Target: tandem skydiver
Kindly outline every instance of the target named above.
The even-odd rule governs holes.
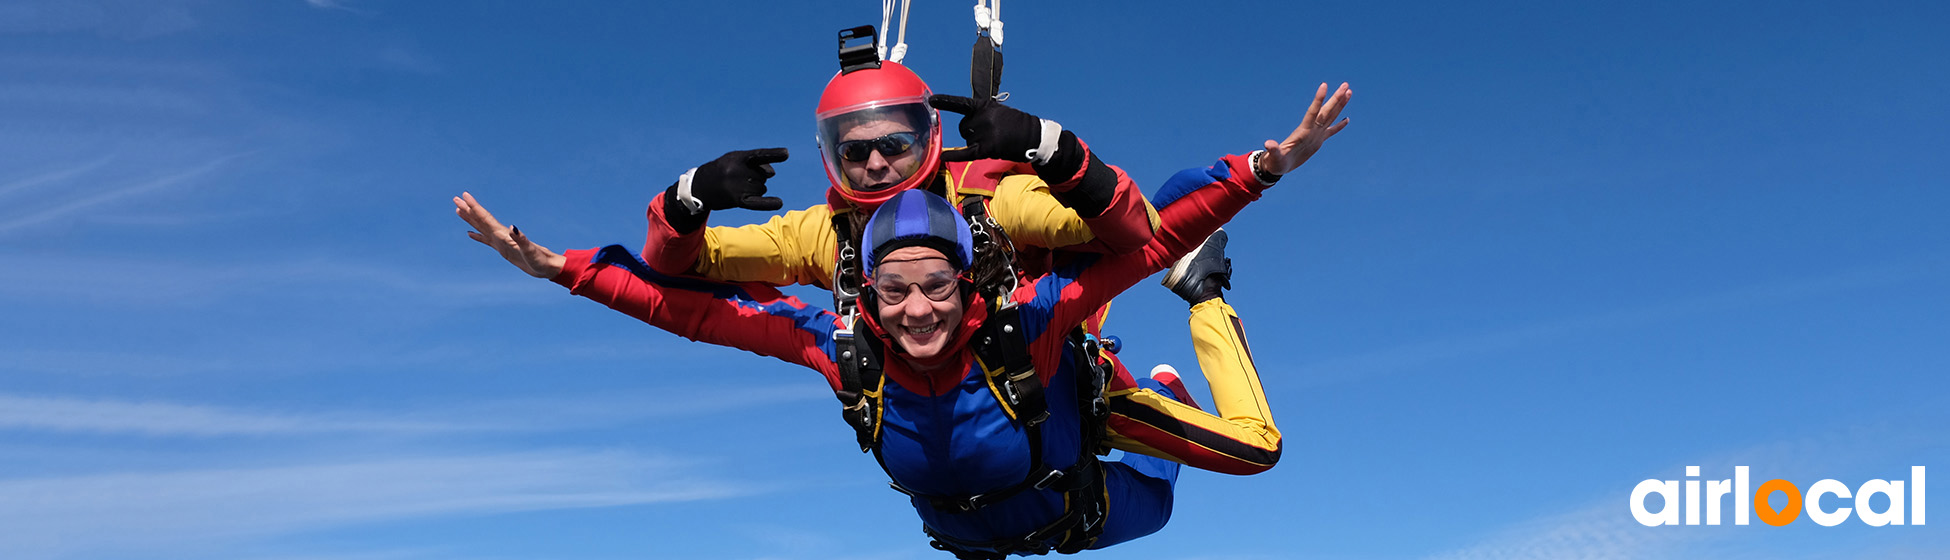
[[[1167,266],[1183,266],[1171,276],[1206,279],[1194,291],[1217,295],[1224,260],[1192,253],[1220,226],[1270,185],[1265,175],[1298,167],[1346,123],[1332,123],[1348,97],[1345,87],[1328,102],[1324,84],[1294,135],[1250,156],[1228,156],[1212,168],[1181,173],[1166,188],[1174,201],[1160,208],[1161,230],[1139,251],[1081,257],[1006,294],[1010,306],[990,306],[967,274],[978,249],[961,216],[944,200],[928,192],[904,192],[880,207],[865,228],[860,321],[856,323],[799,302],[761,284],[722,284],[658,273],[619,247],[556,254],[499,224],[469,193],[455,199],[457,213],[478,231],[473,236],[531,275],[551,279],[581,294],[686,338],[745,349],[816,369],[841,395],[851,390],[866,397],[865,425],[855,425],[862,445],[874,453],[897,486],[907,493],[937,547],[967,559],[1100,548],[1152,533],[1167,521],[1178,464],[1148,456],[1197,447],[1171,459],[1224,473],[1258,462],[1271,466],[1248,425],[1272,426],[1262,396],[1237,403],[1220,396],[1216,415],[1175,426],[1217,428],[1184,430],[1166,437],[1134,428],[1117,435],[1091,435],[1092,424],[1115,427],[1138,386],[1153,394],[1175,393],[1088,353],[1077,353],[1067,334],[1119,291]],[[1134,452],[1118,462],[1098,462],[1098,439]],[[1112,392],[1088,378],[1110,374]],[[1042,392],[1034,401],[1014,394],[1023,388]],[[851,328],[861,330],[859,338],[834,336]],[[1126,416],[1134,427],[1150,419]],[[1181,415],[1202,414],[1183,404]]]
[[[920,188],[954,199],[980,230],[973,276],[977,288],[1000,302],[1018,277],[1032,278],[1069,259],[1092,254],[1126,252],[1145,243],[1156,221],[1154,211],[1119,169],[1102,163],[1073,132],[990,100],[936,95],[912,72],[897,63],[848,58],[842,53],[842,70],[829,82],[815,111],[819,143],[830,184],[826,204],[774,217],[766,223],[739,227],[703,227],[710,211],[734,208],[777,209],[780,201],[764,196],[771,163],[785,159],[784,148],[733,152],[691,171],[648,205],[649,232],[642,257],[664,275],[694,275],[721,281],[812,285],[835,290],[835,311],[848,317],[858,285],[861,225],[881,202],[905,190]],[[1264,403],[1235,311],[1200,291],[1205,275],[1169,275],[1165,283],[1194,306],[1190,324],[1197,354],[1216,399]],[[1185,418],[1208,418],[1186,412],[1169,397],[1143,390],[1128,402],[1145,403],[1148,409],[1132,412],[1151,421],[1127,429],[1163,432],[1180,431]],[[1268,184],[1305,160],[1293,138],[1241,159]],[[943,150],[937,107],[965,114],[960,127],[968,148]],[[1250,428],[1260,434],[1255,451],[1276,457],[1280,449],[1278,430],[1270,422]],[[1183,447],[1142,451],[1174,459],[1203,450]],[[1265,470],[1271,461],[1224,470],[1244,474]],[[1207,249],[1223,264],[1223,236]],[[1101,325],[1101,312],[1084,326],[1093,336]],[[1184,386],[1173,374],[1158,377],[1176,390]],[[1346,86],[1333,97],[1336,109],[1346,102]],[[1176,198],[1174,184],[1165,185],[1159,195]],[[1188,182],[1199,185],[1195,171]]]

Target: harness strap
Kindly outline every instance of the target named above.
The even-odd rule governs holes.
[[[1019,308],[1011,306],[997,311],[983,324],[972,342],[972,348],[979,366],[983,369],[989,386],[1012,419],[1023,422],[1025,426],[1036,427],[1046,420],[1049,414],[1042,380],[1036,371],[1029,352]]]
[[[1052,468],[1044,461],[1041,429],[1049,414],[1043,385],[1030,362],[1023,340],[1018,309],[1013,307],[999,312],[985,323],[975,342],[976,359],[987,377],[992,392],[1011,418],[1024,423],[1032,467],[1022,481],[1002,489],[969,496],[941,496],[920,494],[890,481],[892,489],[914,497],[925,499],[935,508],[943,511],[970,512],[1002,501],[1029,489],[1052,489],[1072,493],[1097,486],[1100,481],[1095,477],[1098,454],[1105,438],[1109,408],[1105,392],[1111,367],[1103,358],[1096,339],[1075,328],[1066,342],[1079,369],[1076,375],[1078,406],[1082,431],[1077,460],[1067,469]],[[1006,364],[996,368],[991,363]]]
[[[1107,509],[1105,501],[1105,488],[1102,483],[1101,464],[1091,460],[1087,474],[1097,483],[1067,492],[1067,507],[1065,513],[1050,523],[1020,538],[976,541],[955,538],[938,532],[924,525],[924,532],[932,538],[931,546],[937,549],[954,553],[958,559],[1002,560],[1011,555],[1041,555],[1053,551],[1063,554],[1073,554],[1090,547],[1102,533]]]
[[[834,337],[841,388],[834,393],[842,404],[842,418],[854,429],[862,452],[874,451],[878,457],[878,439],[882,418],[885,377],[883,368],[884,350],[871,334],[856,334],[852,328],[835,330]]]
[[[835,212],[831,219],[836,239],[834,269],[832,273],[831,286],[834,297],[834,311],[842,317],[851,317],[857,310],[857,300],[865,283],[861,264],[862,254],[855,240],[854,228],[855,212]]]

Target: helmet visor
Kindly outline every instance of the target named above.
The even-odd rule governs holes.
[[[931,145],[934,141],[935,114],[921,97],[886,101],[834,110],[818,116],[818,138],[823,158],[831,174],[845,188],[861,192],[877,192],[901,184],[919,172],[930,152],[939,147]]]

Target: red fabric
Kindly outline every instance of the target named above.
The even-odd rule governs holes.
[[[1109,166],[1115,173],[1117,185],[1112,202],[1097,218],[1084,218],[1095,239],[1081,246],[1090,250],[1113,254],[1134,251],[1150,242],[1154,234],[1147,209],[1148,204],[1134,183],[1120,167]]]
[[[647,282],[622,267],[593,264],[597,249],[567,251],[565,268],[551,280],[578,295],[600,303],[649,324],[691,340],[740,349],[811,368],[824,376],[835,391],[840,388],[837,366],[825,352],[820,337],[799,326],[795,318],[766,310],[770,306],[783,306],[792,310],[808,310],[809,306],[770,287],[753,283],[730,286],[751,298],[745,305],[704,292],[670,288]],[[839,316],[812,306],[817,320],[838,323]]]
[[[651,201],[646,212],[648,227],[642,255],[648,265],[658,272],[673,275],[681,275],[690,272],[702,251],[705,238],[703,226],[687,234],[680,234],[673,229],[664,215],[665,203],[663,198],[668,193],[659,193]]]

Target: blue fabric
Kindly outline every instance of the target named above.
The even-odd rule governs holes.
[[[1181,466],[1177,463],[1154,457],[1127,452],[1119,461],[1105,463],[1105,473],[1110,502],[1104,532],[1091,548],[1099,549],[1145,536],[1157,531],[1167,524],[1172,513],[1175,485]],[[1139,387],[1152,390],[1182,402],[1183,398],[1156,381],[1147,377],[1136,380]]]
[[[1230,179],[1232,175],[1231,171],[1225,160],[1221,159],[1211,167],[1203,169],[1193,168],[1182,170],[1166,181],[1150,199],[1156,208],[1163,208],[1197,189],[1216,182]]]
[[[1025,340],[1034,341],[1043,336],[1048,329],[1056,305],[1061,299],[1063,293],[1083,272],[1103,258],[1101,254],[1089,253],[1080,253],[1070,262],[1035,281],[1034,288],[1034,296],[1028,301],[1018,303],[1024,308],[1021,314]]]
[[[863,272],[866,277],[871,277],[886,244],[893,241],[932,238],[952,244],[954,252],[948,255],[957,270],[965,269],[973,261],[972,236],[962,214],[941,196],[920,189],[910,189],[899,194],[879,207],[866,225],[864,245],[868,253]]]
[[[919,395],[889,384],[881,453],[888,473],[902,486],[923,494],[961,496],[1015,484],[1029,473],[1026,433],[1003,413],[978,370],[970,372],[955,389],[937,397]],[[1119,461],[1102,463],[1109,502],[1104,531],[1092,548],[1103,548],[1152,534],[1167,524],[1172,512],[1175,486],[1181,465],[1164,459],[1128,453]],[[976,512],[962,513],[938,511],[923,498],[911,500],[922,521],[936,532],[977,542],[1016,537],[1039,529],[1064,512],[1064,495],[1051,490],[1030,490]],[[1055,469],[1074,465],[1082,444],[1074,376],[1078,366],[1067,351],[1057,373],[1045,389],[1051,415],[1043,428],[1044,461]],[[1138,380],[1139,386],[1182,400],[1159,382],[1147,378]]]
[[[939,396],[920,395],[891,382],[886,389],[881,454],[887,472],[899,485],[922,494],[947,497],[978,494],[1018,484],[1032,473],[1027,430],[1007,416],[976,366],[957,385]],[[912,504],[921,520],[935,531],[968,541],[986,541],[1021,537],[1039,529],[1065,513],[1065,498],[1061,492],[1031,489],[974,512],[963,513],[937,510],[925,499],[915,498]],[[1042,428],[1042,462],[1059,470],[1073,465],[1081,455],[1081,416],[1077,409],[1073,363],[1066,357],[1044,392],[1050,413]]]

